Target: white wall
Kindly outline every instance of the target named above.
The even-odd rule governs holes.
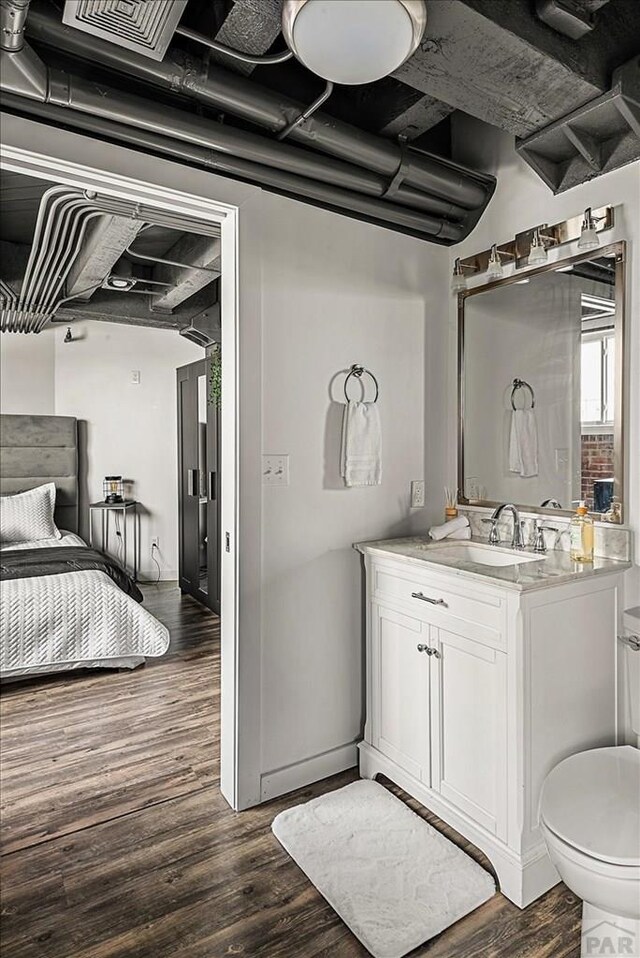
[[[433,292],[447,258],[443,249],[285,199],[266,195],[263,200],[269,240],[263,249],[263,452],[290,454],[290,485],[286,488],[263,486],[263,648],[262,727],[268,731],[262,742],[263,794],[271,795],[285,784],[315,776],[313,757],[335,750],[335,759],[352,765],[355,751],[342,748],[360,737],[363,718],[362,683],[362,576],[359,556],[351,547],[355,541],[403,534],[426,527],[427,513],[410,510],[410,481],[425,474],[425,347],[427,328],[442,321],[444,301],[440,292]],[[379,380],[383,439],[383,479],[380,488],[345,489],[338,472],[344,372],[355,361],[371,369]],[[299,762],[308,764],[273,777],[272,772]],[[354,398],[358,397],[357,383],[351,383]]]
[[[204,351],[174,331],[89,321],[73,324],[73,343],[64,344],[64,328],[55,329],[55,415],[71,415],[86,424],[86,486],[89,502],[103,499],[102,482],[105,475],[116,474],[133,480],[132,495],[141,503],[141,578],[156,580],[158,570],[151,560],[151,537],[159,538],[158,558],[162,579],[177,579],[178,502],[177,471],[176,368],[204,357]],[[131,370],[140,371],[140,384],[131,384]],[[86,525],[82,524],[81,531],[87,537]]]
[[[0,409],[2,413],[22,415],[54,415],[55,392],[54,369],[54,331],[48,329],[37,335],[10,333],[0,334]]]

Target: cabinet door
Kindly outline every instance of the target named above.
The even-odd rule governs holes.
[[[373,603],[371,616],[372,692],[373,711],[372,720],[373,746],[417,779],[428,785],[430,781],[430,748],[429,657],[425,651],[420,651],[418,646],[429,647],[429,625],[417,619]]]
[[[432,748],[432,785],[443,797],[485,828],[501,838],[506,838],[506,654],[456,633],[442,629],[432,629],[431,640],[438,653],[431,658]]]

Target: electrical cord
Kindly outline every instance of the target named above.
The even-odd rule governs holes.
[[[116,531],[117,545],[117,552],[116,557],[118,561],[122,565],[123,555],[122,557],[123,549],[123,544],[122,533],[120,527],[120,517],[116,511],[114,515]]]
[[[158,547],[154,542],[151,549],[151,557],[156,566],[158,571],[156,580],[153,584],[158,587],[160,581],[161,571],[160,564],[156,558],[155,553]]]

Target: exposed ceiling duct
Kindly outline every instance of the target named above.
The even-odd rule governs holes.
[[[226,175],[258,183],[264,187],[447,245],[462,240],[477,222],[496,186],[494,177],[474,173],[449,161],[401,146],[319,115],[291,130],[290,139],[314,144],[314,151],[305,150],[154,102],[151,98],[131,95],[40,64],[40,76],[31,68],[27,82],[19,63],[5,73],[6,106],[149,148],[174,156],[188,158]],[[53,16],[35,9],[32,32],[60,51],[74,46],[80,55],[178,93],[183,92],[210,106],[231,110],[229,100],[236,103],[235,113],[244,119],[249,112],[263,127],[275,123],[279,131],[288,125],[305,104],[293,104],[295,115],[281,97],[220,69],[213,80],[185,61],[183,66],[173,60],[157,62],[93,36],[68,29]],[[21,53],[3,55],[15,60],[28,53],[28,46]],[[318,147],[332,156],[318,156]],[[48,105],[44,112],[35,101]],[[221,76],[231,84],[225,88]]]
[[[44,194],[41,201],[30,255],[19,292],[13,289],[14,296],[7,298],[4,288],[0,295],[0,331],[6,332],[38,333],[50,322],[57,310],[68,298],[64,292],[67,279],[81,251],[86,230],[91,220],[105,215],[92,204],[80,190],[71,190],[65,187],[53,187]]]
[[[58,50],[175,93],[180,93],[200,103],[264,128],[273,133],[280,133],[305,110],[305,104],[257,85],[251,81],[176,51],[171,51],[163,62],[157,63],[91,36],[81,35],[65,26],[43,4],[36,3],[32,7],[28,23],[29,36]],[[317,113],[288,133],[288,139],[379,174],[381,189],[388,188],[400,170],[401,175],[391,192],[394,203],[416,207],[453,219],[461,219],[477,209],[482,210],[493,187],[492,178],[477,175],[442,158],[401,146],[397,143],[369,133],[322,113]]]
[[[120,258],[142,229],[158,225],[181,231],[193,225],[180,217],[159,212],[131,202],[61,186],[54,186],[44,192],[39,204],[31,248],[26,265],[19,260],[26,247],[3,243],[3,278],[0,282],[0,332],[38,333],[55,318],[58,312],[75,300],[87,301],[99,289],[120,293],[137,292],[146,296],[152,305],[156,298],[162,311],[169,312],[219,276],[219,269],[203,265],[198,258],[200,248],[219,251],[218,225],[201,226],[204,236],[183,236],[184,249],[194,255],[180,264],[182,269],[171,276],[132,277],[119,284]],[[130,274],[132,269],[127,262],[124,270]]]

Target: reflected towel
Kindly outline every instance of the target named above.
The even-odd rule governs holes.
[[[381,426],[377,403],[349,401],[345,407],[343,420],[341,458],[341,474],[347,487],[381,485]]]
[[[535,409],[517,409],[512,412],[509,445],[509,471],[518,474],[522,477],[530,477],[538,475],[538,441]]]
[[[471,538],[471,532],[469,526],[469,520],[464,516],[459,516],[439,526],[434,526],[429,531],[429,536],[436,541],[446,538]],[[468,535],[461,535],[468,531]]]

